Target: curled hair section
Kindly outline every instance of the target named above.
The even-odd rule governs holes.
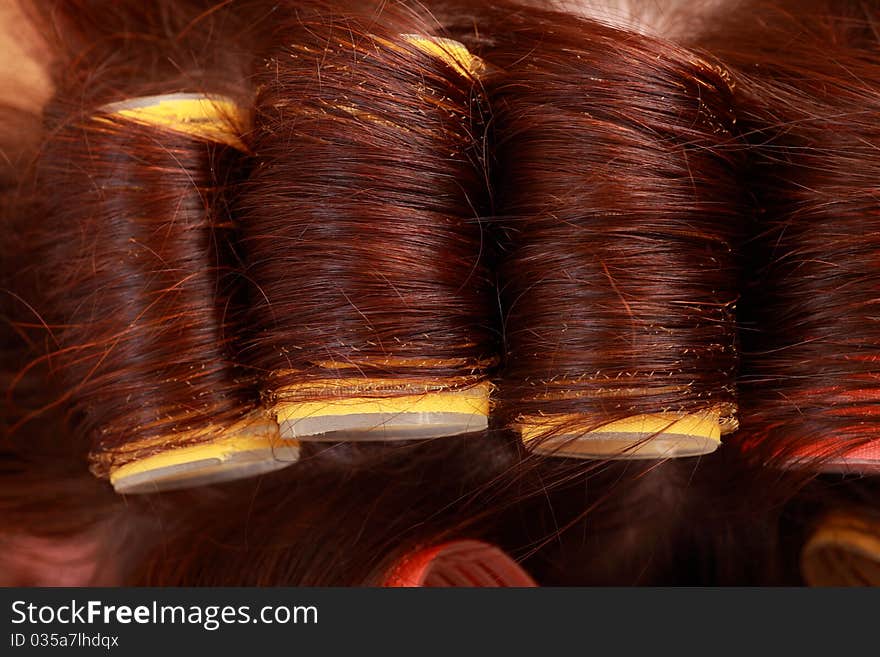
[[[483,149],[483,108],[478,78],[483,64],[459,43],[436,34],[437,27],[388,8],[379,21],[367,16],[300,11],[283,18],[255,82],[258,90],[253,130],[246,141],[256,161],[237,203],[252,290],[252,331],[244,354],[262,378],[264,393],[277,416],[283,436],[303,440],[393,440],[432,438],[482,430],[487,428],[491,388],[488,373],[497,359],[493,290],[485,256],[487,242],[480,220],[489,199]]]
[[[876,35],[877,8],[857,3],[811,3],[805,7],[785,2],[753,3],[765,18],[759,31],[736,14],[719,21],[719,33],[704,34],[701,41],[729,65],[737,78],[736,102],[743,129],[751,142],[749,188],[754,192],[756,211],[751,240],[744,247],[748,273],[743,286],[742,332],[744,351],[741,385],[744,426],[736,441],[745,456],[762,464],[813,471],[826,470],[863,473],[878,471],[880,448],[874,419],[880,409],[880,336],[877,332],[877,291],[880,278],[876,265],[880,244],[880,196],[876,183],[880,170],[876,149],[880,134],[880,45]]]
[[[56,95],[45,110],[46,138],[37,165],[37,182],[51,235],[45,240],[46,297],[34,301],[50,309],[53,344],[46,358],[65,385],[64,400],[89,442],[92,472],[111,481],[118,492],[144,492],[244,476],[289,465],[296,457],[296,444],[279,445],[277,424],[260,410],[256,383],[236,362],[234,344],[238,278],[235,225],[229,212],[227,190],[238,175],[245,147],[240,137],[250,121],[241,79],[237,98],[223,93],[233,82],[216,82],[213,92],[205,69],[177,70],[166,60],[178,54],[178,67],[192,60],[203,27],[196,27],[201,2],[161,6],[156,17],[142,21],[137,7],[115,8],[100,29],[91,24],[96,12],[70,2],[52,14],[73,45],[62,52]],[[111,29],[128,25],[132,30],[121,34]],[[80,37],[87,45],[81,49],[74,47]]]
[[[500,418],[521,432],[524,442],[540,451],[576,457],[654,458],[705,454],[716,449],[722,435],[736,430],[736,338],[737,266],[734,247],[745,220],[740,179],[743,160],[733,114],[731,80],[726,70],[712,59],[668,42],[563,14],[523,9],[494,12],[479,34],[488,43],[479,51],[494,72],[484,79],[493,114],[495,205],[494,223],[503,251],[499,268],[506,352],[499,382]]]

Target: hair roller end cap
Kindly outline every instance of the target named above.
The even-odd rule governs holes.
[[[524,418],[519,425],[524,444],[534,444],[535,453],[551,456],[588,459],[640,460],[690,457],[710,454],[720,446],[722,430],[717,412],[708,412],[685,415],[664,413],[639,415],[603,424],[593,428],[586,428],[585,418]]]
[[[290,466],[299,459],[299,447],[296,442],[279,441],[276,428],[273,433],[241,433],[205,444],[189,446],[158,453],[121,466],[111,471],[110,480],[116,492],[120,494],[142,494],[181,489],[230,481],[264,474]]]
[[[801,571],[806,584],[815,587],[868,586],[880,586],[880,523],[872,512],[861,513],[853,510],[844,512],[833,512],[822,521],[803,547],[801,555]]]
[[[306,441],[381,441],[416,440],[446,437],[485,430],[488,425],[490,384],[486,383],[463,389],[427,392],[419,394],[382,398],[357,397],[303,402],[283,402],[275,407],[282,438]]]
[[[414,34],[404,34],[402,38],[423,52],[444,62],[461,76],[468,77],[476,77],[483,72],[486,66],[482,59],[470,53],[466,46],[460,42],[447,38]]]
[[[108,115],[120,117],[139,124],[156,127],[191,136],[208,141],[226,145],[244,152],[247,150],[239,136],[250,122],[246,112],[231,99],[223,96],[215,96],[197,93],[175,93],[171,94],[133,98],[105,105],[101,110]]]

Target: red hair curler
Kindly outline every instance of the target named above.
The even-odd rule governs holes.
[[[383,586],[390,587],[536,587],[536,583],[510,556],[496,546],[473,540],[458,540],[423,549],[406,556],[392,568]]]

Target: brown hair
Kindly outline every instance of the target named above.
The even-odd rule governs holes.
[[[750,150],[758,171],[774,163],[777,143],[791,158],[803,142],[767,142],[751,109],[749,78],[725,71],[709,56],[657,39],[515,4],[450,9],[449,34],[417,12],[369,14],[326,6],[247,5],[262,28],[230,70],[247,69],[249,61],[260,66],[254,130],[242,135],[252,160],[205,140],[93,113],[121,98],[169,92],[219,92],[247,107],[237,75],[212,87],[211,45],[233,43],[220,26],[237,16],[199,3],[163,4],[156,15],[112,13],[109,41],[82,34],[81,67],[59,99],[63,119],[51,122],[59,156],[42,164],[45,173],[70,183],[70,207],[54,202],[55,217],[118,217],[137,225],[153,183],[186,204],[203,236],[223,234],[224,247],[206,256],[203,240],[185,240],[168,249],[176,264],[189,269],[199,287],[189,306],[159,315],[188,320],[178,329],[223,362],[208,367],[221,402],[210,418],[255,402],[258,380],[274,405],[283,389],[309,383],[298,401],[334,401],[353,392],[326,389],[344,361],[357,363],[355,394],[385,401],[412,384],[459,391],[486,380],[504,326],[505,363],[498,379],[503,425],[517,425],[519,415],[572,414],[588,418],[587,430],[639,414],[732,409],[736,262],[732,250],[743,222],[740,138],[731,107],[744,108]],[[541,584],[766,584],[799,582],[796,556],[817,508],[869,499],[870,488],[820,477],[806,486],[797,473],[778,473],[725,446],[702,458],[642,463],[546,459],[522,450],[518,435],[505,429],[417,442],[305,444],[300,463],[251,479],[118,501],[69,455],[83,447],[73,440],[61,444],[52,431],[75,437],[87,412],[112,413],[116,390],[67,416],[45,413],[16,423],[36,431],[0,455],[4,484],[40,493],[34,500],[0,494],[4,529],[61,536],[88,528],[119,553],[119,582],[153,584],[357,585],[382,583],[395,563],[412,551],[458,538],[494,543],[524,564]],[[73,297],[49,296],[36,275],[36,292],[16,286],[17,294],[46,317],[54,335],[67,325],[58,315],[83,312]],[[191,351],[162,348],[157,375],[141,368],[148,409],[159,403],[163,376]],[[45,269],[77,261],[91,282],[93,258],[27,241],[29,253],[46,253]],[[41,388],[36,365],[20,381],[42,405],[83,387]],[[143,283],[153,280],[102,269],[101,276],[133,288],[122,305],[143,301]],[[434,39],[451,35],[482,59],[480,75],[469,73],[456,44]],[[503,322],[492,334],[492,274],[500,274]],[[758,190],[770,200],[776,184],[788,199],[798,183],[786,177],[769,178]],[[120,255],[94,239],[94,222],[78,219],[60,231],[92,226],[92,244],[107,262]],[[771,86],[762,107],[788,113],[787,96]],[[20,321],[20,335],[40,350],[45,333]],[[123,88],[105,61],[144,79]],[[116,544],[100,519],[127,525]],[[595,370],[612,372],[614,395],[595,394],[610,385]],[[180,69],[160,53],[182,47]],[[166,198],[147,218],[173,215]],[[66,493],[69,505],[52,507],[49,494]],[[80,165],[105,189],[85,187]],[[140,345],[169,328],[154,322]],[[195,308],[206,331],[188,332]],[[74,16],[77,25],[89,25],[93,12]],[[96,299],[98,287],[72,290]],[[170,156],[182,153],[184,167],[172,166]],[[433,47],[406,35],[428,35]],[[742,249],[761,263],[762,250]],[[364,386],[364,382],[391,381],[387,387]]]

